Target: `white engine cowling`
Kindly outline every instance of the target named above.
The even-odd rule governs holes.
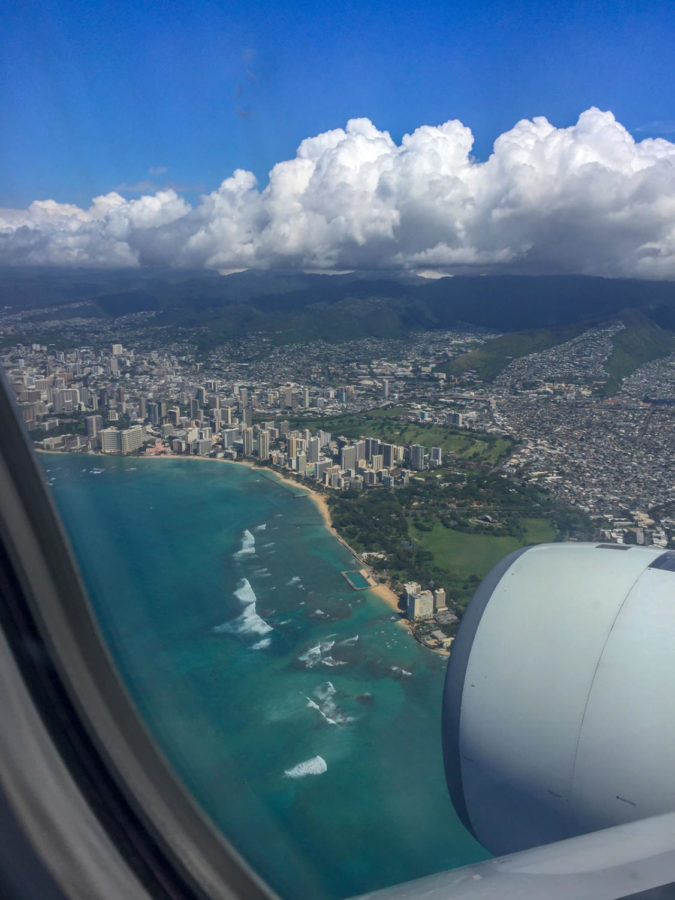
[[[484,578],[464,614],[450,657],[444,695],[443,739],[446,773],[451,796],[462,821],[492,853],[504,854],[675,809],[675,552],[624,545],[567,543],[533,546],[509,555]]]

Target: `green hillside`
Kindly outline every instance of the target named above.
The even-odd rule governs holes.
[[[646,362],[666,356],[675,351],[675,336],[644,316],[632,312],[629,316],[621,316],[627,327],[616,334],[613,339],[614,348],[605,365],[610,377],[605,386],[605,394],[613,394],[620,386],[621,380]]]
[[[503,335],[488,342],[473,350],[454,359],[442,368],[450,375],[460,375],[470,370],[475,370],[477,375],[483,380],[491,382],[513,359],[548,349],[571,339],[590,327],[588,322],[576,322],[576,323],[550,328]]]

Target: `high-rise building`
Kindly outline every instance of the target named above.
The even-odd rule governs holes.
[[[316,480],[320,482],[324,480],[324,473],[328,471],[331,467],[331,461],[327,459],[320,459],[315,465],[315,476]]]
[[[303,441],[295,433],[290,435],[288,440],[289,452],[289,456],[294,459],[303,447]]]
[[[296,458],[297,462],[296,469],[298,473],[304,476],[306,472],[306,467],[307,461],[305,452],[299,452]]]
[[[343,446],[340,452],[340,466],[343,470],[356,469],[356,460],[357,462],[356,447],[353,445]]]
[[[124,454],[132,453],[141,448],[143,444],[143,428],[140,424],[121,431],[120,438],[121,452]]]
[[[370,461],[373,455],[379,452],[380,443],[378,439],[370,437],[365,439],[365,459]]]
[[[147,401],[145,397],[139,397],[139,417],[144,420],[147,418]]]
[[[463,417],[461,412],[452,411],[447,413],[447,423],[453,426],[458,427],[462,427],[463,423]]]
[[[436,611],[442,610],[447,608],[446,594],[444,588],[439,588],[434,591],[434,602]]]
[[[430,465],[433,467],[437,467],[442,465],[442,449],[439,447],[432,447],[430,457]]]
[[[261,460],[269,460],[269,450],[270,440],[269,431],[263,430],[258,433],[258,458]]]
[[[103,423],[103,419],[101,415],[94,415],[85,417],[87,437],[92,438],[97,436],[102,428]]]
[[[244,456],[253,456],[253,429],[250,427],[246,427],[242,429],[243,448],[243,452]]]
[[[433,616],[434,610],[434,596],[430,590],[425,590],[417,593],[408,599],[407,610],[407,617],[412,620],[424,619]]]
[[[156,425],[156,426],[160,424],[160,409],[159,404],[153,401],[148,401],[147,406],[147,417],[152,425]]]
[[[373,454],[371,461],[373,471],[377,472],[383,469],[383,454]]]
[[[173,407],[168,410],[168,418],[170,423],[176,426],[178,426],[180,419],[180,407]]]
[[[382,391],[384,399],[389,397],[390,385],[389,380],[385,378],[382,382]]]
[[[305,408],[309,408],[310,404],[310,394],[308,388],[304,388],[302,392],[302,404]]]
[[[117,356],[122,355],[123,351],[123,345],[118,343],[114,343],[116,344],[112,344],[112,352],[113,356]]]
[[[308,441],[307,448],[307,458],[310,463],[314,463],[318,462],[320,453],[320,442],[318,437],[313,437]]]
[[[101,451],[104,453],[118,453],[122,451],[121,432],[113,426],[105,429],[100,430],[99,435],[101,442]]]
[[[394,465],[394,446],[391,444],[380,444],[380,450],[382,454],[383,458],[383,463],[384,467],[389,468]]]
[[[425,449],[422,445],[416,444],[412,444],[410,450],[410,460],[411,468],[415,470],[423,470],[424,468]]]

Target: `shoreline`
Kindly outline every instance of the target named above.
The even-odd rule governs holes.
[[[359,563],[362,568],[368,573],[366,577],[369,582],[369,590],[400,615],[399,598],[387,583],[374,582],[371,568],[335,529],[326,497],[308,486],[283,475],[270,467],[257,465],[252,461],[167,453],[152,455],[127,456],[131,459],[171,459],[221,463],[243,466],[250,469],[270,474],[280,482],[303,492],[311,499],[320,513],[324,526],[333,536]],[[33,448],[38,453],[65,455],[64,451]],[[87,451],[73,451],[83,455],[97,457],[108,456],[99,452]],[[400,623],[407,628],[405,619],[401,618]]]

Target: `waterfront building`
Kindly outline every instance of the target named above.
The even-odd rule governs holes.
[[[143,443],[143,427],[140,425],[134,425],[127,429],[122,430],[120,434],[120,448],[122,453],[126,454],[134,452],[142,447]]]
[[[194,446],[196,455],[203,456],[207,456],[211,452],[212,446],[212,442],[211,438],[203,438],[194,442]]]
[[[421,585],[416,582],[409,582],[404,584],[404,588],[406,603],[408,603],[411,597],[417,594],[421,591]]]
[[[122,448],[121,439],[121,432],[117,429],[113,427],[108,427],[108,428],[100,430],[99,435],[101,442],[101,451],[104,453],[120,453]]]
[[[408,598],[407,607],[407,617],[411,620],[416,620],[429,618],[433,615],[434,609],[434,596],[430,590],[425,590],[414,594]]]

